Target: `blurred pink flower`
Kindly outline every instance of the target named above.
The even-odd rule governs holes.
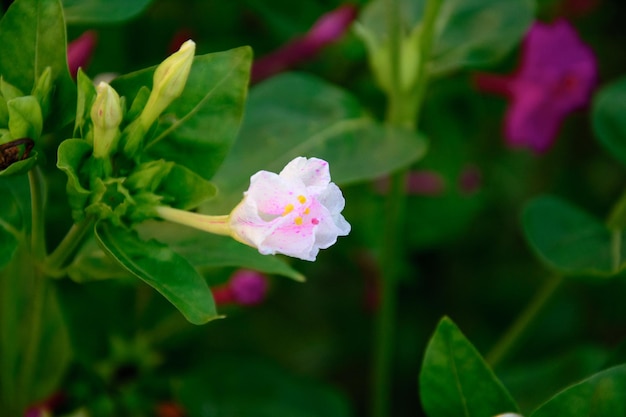
[[[584,107],[590,100],[592,91],[596,83],[597,70],[596,59],[591,49],[581,41],[573,27],[563,19],[550,24],[534,23],[524,40],[520,67],[511,75],[505,76],[478,74],[476,80],[479,90],[507,95],[511,101],[505,117],[504,135],[510,147],[527,147],[537,153],[545,152],[552,144],[565,117],[574,110]]]
[[[265,299],[269,287],[267,279],[264,275],[257,271],[245,269],[239,269],[232,275],[227,283],[212,289],[214,299],[217,305],[234,304],[247,306],[259,304]]]
[[[251,79],[253,83],[258,82],[315,56],[325,46],[339,39],[351,25],[357,15],[357,9],[355,5],[347,4],[321,16],[304,36],[296,38],[275,51],[263,57],[256,59],[253,65]]]
[[[97,42],[97,33],[94,31],[86,31],[78,38],[68,44],[67,49],[67,55],[69,70],[71,75],[75,80],[78,68],[82,67],[83,69],[89,64],[95,47]]]

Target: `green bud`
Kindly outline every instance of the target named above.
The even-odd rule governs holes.
[[[32,94],[39,102],[44,120],[48,114],[50,109],[50,105],[52,88],[52,72],[51,67],[46,67],[46,68],[37,80],[32,92]]]
[[[392,92],[392,77],[394,77],[390,63],[390,46],[388,41],[377,39],[374,34],[362,25],[356,23],[355,28],[357,35],[361,37],[367,48],[369,53],[369,62],[377,82],[382,89],[387,92]],[[417,25],[411,32],[404,36],[401,42],[399,54],[398,83],[401,92],[408,92],[413,89],[418,78],[419,63],[420,55],[419,51],[420,45],[421,25]]]
[[[8,115],[9,115],[8,126],[12,136],[16,139],[25,137],[36,140],[41,136],[43,125],[43,118],[39,102],[34,96],[24,96],[11,99],[7,101]]]
[[[93,125],[93,144],[94,148],[93,155],[97,158],[107,158],[110,154],[116,150],[117,143],[120,135],[119,126],[122,120],[123,114],[120,102],[120,98],[116,91],[109,85],[102,81],[96,88],[97,95],[91,109],[91,118]]]
[[[146,131],[152,124],[171,103],[175,99],[181,94],[185,86],[192,65],[195,52],[195,44],[191,39],[181,45],[179,50],[170,56],[156,68],[153,79],[153,88],[147,103],[140,117],[141,123]]]

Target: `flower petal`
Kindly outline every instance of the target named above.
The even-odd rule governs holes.
[[[279,177],[290,180],[299,179],[307,187],[326,187],[330,182],[330,174],[328,164],[326,161],[316,158],[312,158],[308,159],[303,157],[297,157],[285,166],[285,168],[280,172]]]

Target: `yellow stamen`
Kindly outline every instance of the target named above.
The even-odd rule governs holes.
[[[294,208],[293,204],[287,204],[284,209],[282,216],[284,216],[291,212]]]
[[[299,195],[297,198],[300,203],[303,204],[307,201],[306,197],[302,195]]]
[[[305,216],[306,215],[310,214],[310,208],[306,208],[304,211]]]
[[[302,217],[296,217],[294,221],[296,225],[302,225],[303,221]]]

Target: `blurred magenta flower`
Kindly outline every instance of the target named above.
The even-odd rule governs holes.
[[[347,30],[357,16],[357,9],[355,5],[347,4],[321,16],[304,36],[296,38],[270,54],[255,60],[253,64],[251,78],[253,83],[258,82],[315,56],[325,46],[339,39]]]
[[[584,107],[589,101],[596,82],[597,68],[595,56],[590,48],[582,42],[573,27],[564,20],[559,20],[551,24],[534,23],[524,40],[520,66],[512,75],[502,76],[487,74],[477,74],[476,79],[479,90],[507,95],[511,101],[505,117],[504,135],[510,147],[527,147],[537,153],[545,152],[552,144],[565,117],[574,110]]]
[[[267,294],[269,285],[267,279],[264,275],[257,271],[245,269],[239,269],[232,275],[227,283],[212,289],[214,299],[217,305],[234,304],[245,306],[255,305],[261,303],[265,298]]]
[[[67,49],[67,55],[69,70],[71,75],[75,80],[78,68],[82,67],[84,69],[89,63],[93,54],[93,51],[97,42],[97,33],[94,31],[86,31],[78,38],[68,44]]]

